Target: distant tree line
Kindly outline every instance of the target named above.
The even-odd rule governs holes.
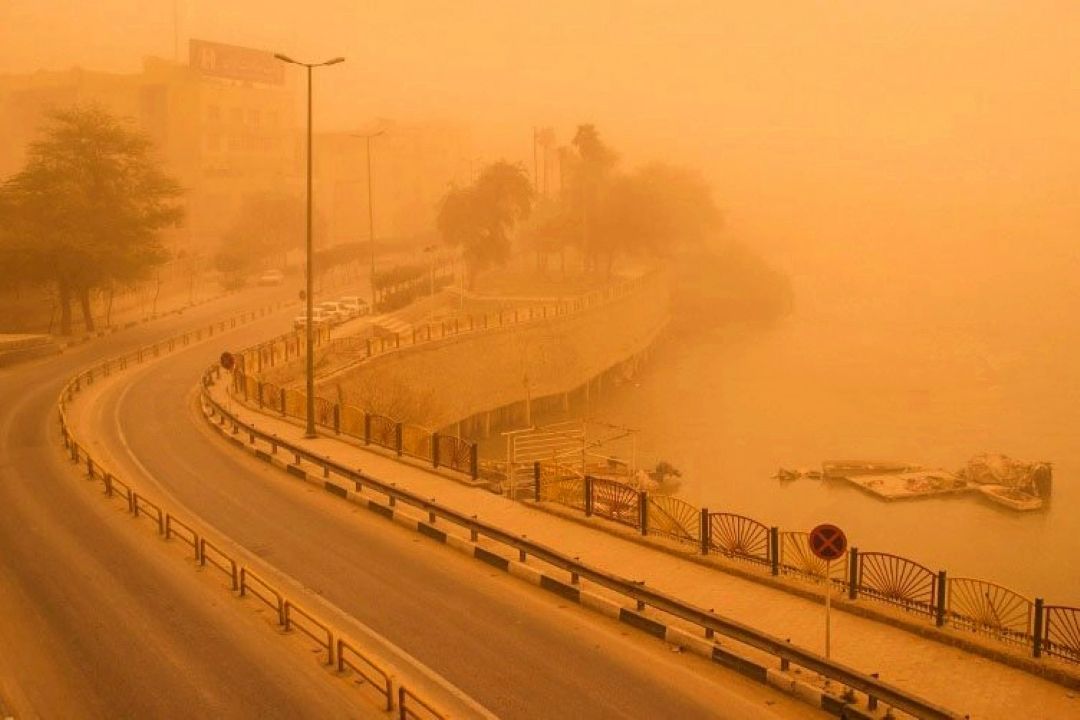
[[[569,146],[560,149],[562,184],[556,197],[538,196],[522,166],[500,161],[485,167],[471,185],[451,188],[443,198],[436,222],[444,242],[461,250],[469,271],[470,288],[477,273],[495,265],[504,264],[510,255],[510,236],[520,224],[520,236],[536,250],[539,264],[546,268],[549,257],[558,256],[564,274],[567,249],[576,249],[583,259],[585,272],[610,277],[615,260],[621,256],[666,256],[678,249],[699,248],[720,228],[722,218],[705,180],[695,171],[657,162],[628,172],[620,169],[618,154],[602,141],[593,124],[579,125]],[[553,140],[545,135],[543,141],[549,145]]]
[[[247,276],[255,271],[275,267],[282,269],[287,266],[286,256],[289,251],[302,249],[305,235],[306,217],[306,205],[303,196],[282,190],[267,190],[245,196],[237,214],[221,239],[221,244],[213,258],[214,268],[221,272],[223,285],[230,290],[243,285]],[[326,222],[322,215],[316,212],[313,217],[313,235],[319,237],[325,234]],[[318,271],[321,266],[317,262],[315,266]]]
[[[5,283],[50,286],[55,289],[60,305],[60,332],[71,333],[73,301],[79,304],[87,330],[95,329],[91,309],[91,293],[99,289],[131,286],[168,258],[158,231],[178,224],[183,216],[180,185],[161,170],[149,139],[126,122],[95,106],[77,106],[51,113],[39,139],[30,145],[24,168],[0,184],[0,272]]]

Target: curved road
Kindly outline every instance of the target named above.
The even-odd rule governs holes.
[[[357,716],[357,701],[338,692],[325,679],[325,672],[269,633],[253,630],[243,613],[220,611],[222,595],[176,573],[175,560],[145,542],[145,536],[84,488],[59,450],[55,400],[67,376],[99,359],[267,301],[274,294],[263,292],[214,302],[84,345],[57,357],[0,371],[0,717],[92,718]]]
[[[140,488],[155,488],[171,506],[181,506],[348,617],[370,626],[503,718],[817,717],[819,713],[782,695],[692,657],[669,653],[662,644],[561,601],[301,484],[221,443],[193,416],[194,385],[203,368],[225,347],[240,347],[283,330],[288,319],[282,314],[223,335],[223,342],[197,344],[112,381],[85,411],[99,445]],[[333,717],[342,715],[347,702],[314,662],[265,630],[210,609],[228,595],[201,590],[170,568],[176,563],[78,482],[57,449],[52,403],[66,375],[104,354],[97,348],[0,374],[0,397],[17,399],[0,407],[0,507],[4,507],[0,531],[0,658],[24,652],[18,663],[0,661],[0,703],[40,709],[43,716],[138,716]],[[108,355],[199,323],[189,316],[184,322],[161,323],[109,344]],[[225,314],[222,304],[199,311],[207,319]]]

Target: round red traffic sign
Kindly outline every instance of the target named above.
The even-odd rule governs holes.
[[[834,525],[828,524],[822,524],[815,527],[810,531],[808,540],[811,551],[819,558],[827,561],[836,560],[844,556],[847,548],[847,538],[841,529]]]

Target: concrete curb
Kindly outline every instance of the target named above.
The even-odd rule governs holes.
[[[1074,690],[1080,690],[1080,675],[1063,668],[1050,666],[1034,658],[1023,656],[960,636],[954,632],[911,619],[907,616],[890,614],[879,607],[849,600],[846,595],[832,597],[832,604],[834,609],[891,626],[924,638],[963,650]],[[590,518],[558,507],[535,501],[522,501],[527,507],[596,530],[600,530],[625,540],[713,570],[731,575],[812,601],[821,602],[821,590],[816,586],[799,586],[782,578],[749,570],[731,563],[724,563],[717,554],[703,555],[667,545],[653,537],[644,537],[636,532],[627,532],[621,527],[612,527],[601,518]]]
[[[361,494],[362,483],[357,481],[352,489],[319,473],[312,473],[274,453],[269,453],[246,442],[243,431],[233,433],[229,426],[214,421],[200,401],[200,408],[207,423],[223,437],[256,458],[286,473],[461,553],[610,619],[626,625],[681,649],[686,650],[755,681],[769,685],[797,699],[838,717],[853,720],[875,720],[884,717],[884,713],[866,710],[809,684],[789,673],[764,666],[721,647],[720,643],[693,635],[683,629],[671,626],[581,587],[549,575],[521,561],[508,558],[448,532],[431,523],[402,512],[392,502],[384,504]]]
[[[933,641],[948,645],[1022,671],[1073,690],[1080,690],[1080,674],[1071,673],[1068,669],[1052,666],[1042,661],[963,637],[954,632],[885,611],[881,608],[848,600],[846,596],[835,596],[832,606],[839,611],[885,624]],[[595,530],[599,530],[636,544],[721,572],[815,602],[821,602],[821,591],[815,586],[800,586],[786,580],[746,569],[735,564],[718,562],[718,555],[705,556],[667,545],[654,536],[644,537],[637,532],[626,531],[622,526],[613,527],[601,518],[591,518],[537,501],[521,501],[524,506]],[[464,485],[485,489],[487,483],[468,481],[451,472],[438,472],[426,464],[374,445],[365,445],[344,436],[320,432],[321,436],[402,462],[441,478],[447,478]],[[233,400],[250,412],[258,414],[265,412],[230,394]],[[303,423],[292,418],[283,417],[290,424],[303,428]]]

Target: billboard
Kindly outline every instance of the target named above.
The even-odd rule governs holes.
[[[206,41],[191,39],[189,43],[189,63],[192,68],[205,75],[236,80],[281,85],[284,81],[284,64],[274,58],[272,54],[265,51]]]

